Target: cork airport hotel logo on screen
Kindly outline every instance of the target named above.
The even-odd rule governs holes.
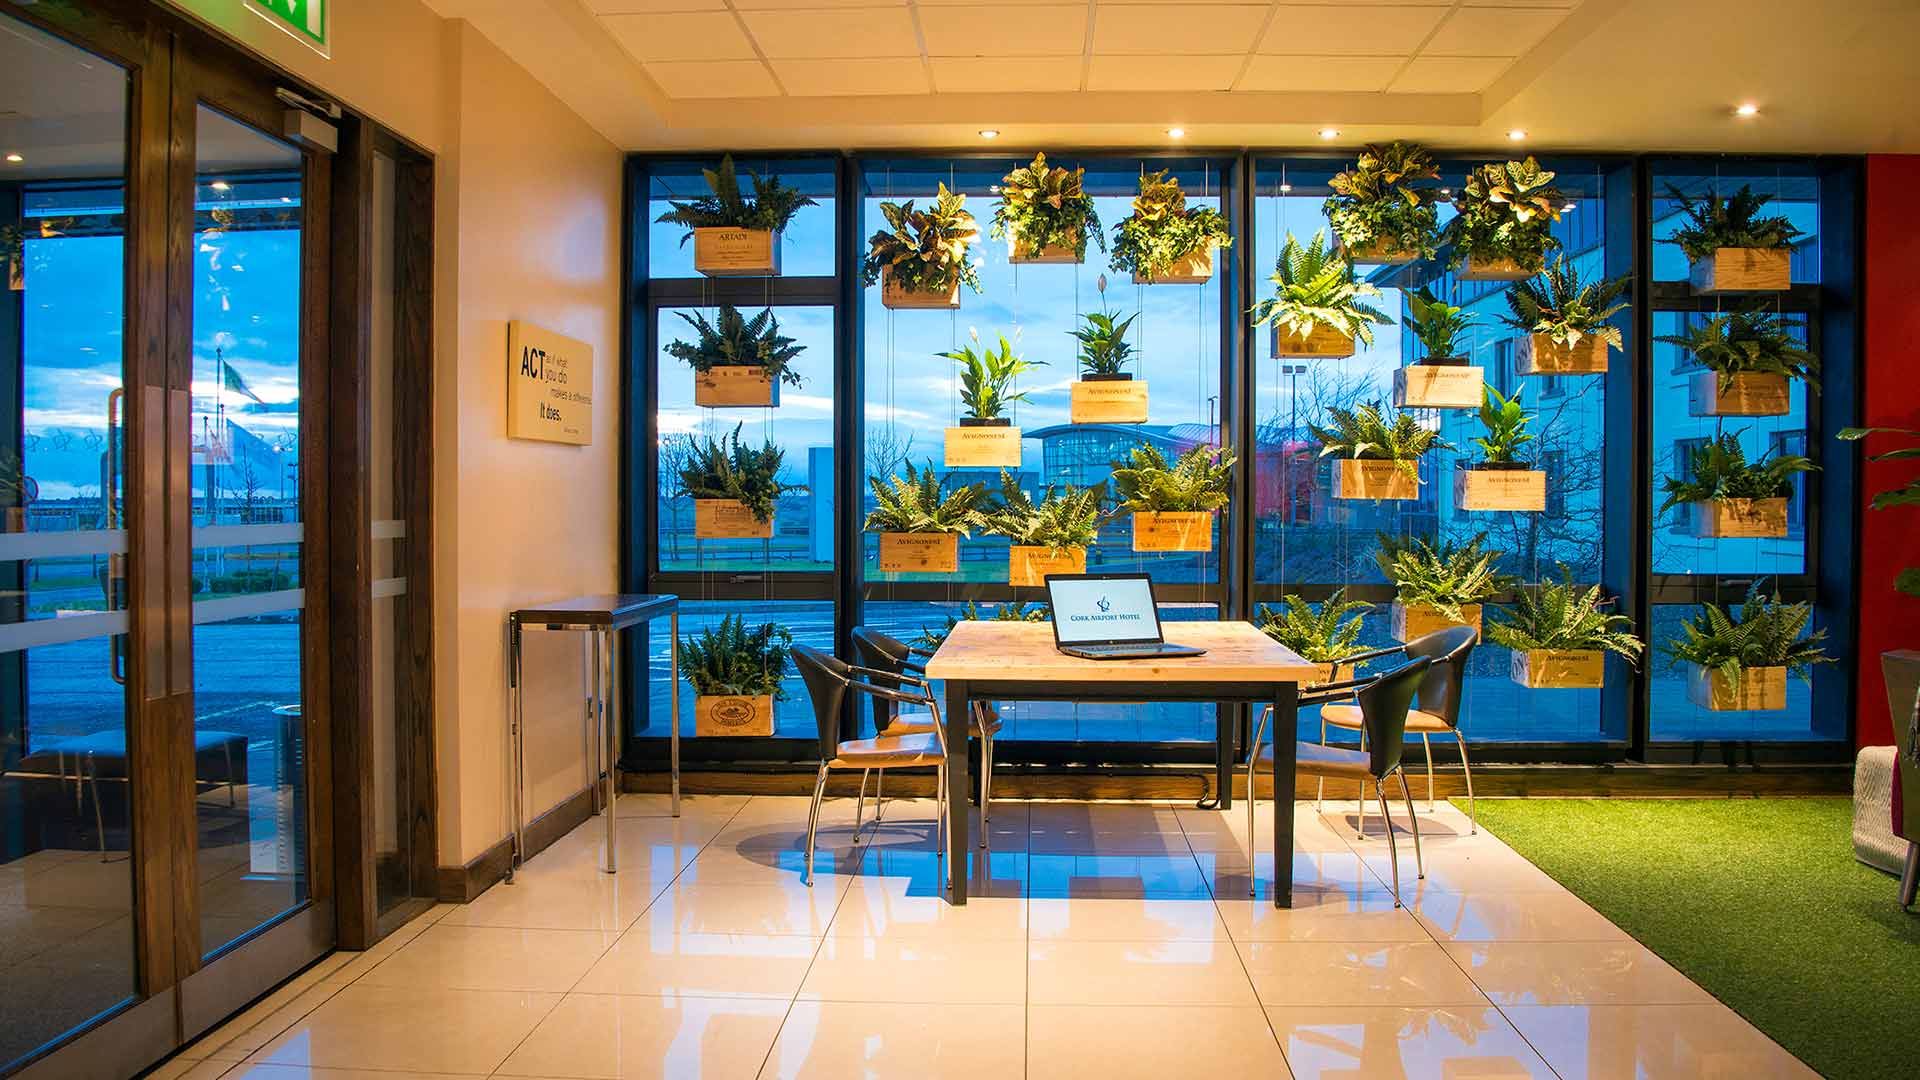
[[[1138,612],[1125,612],[1115,613],[1111,612],[1112,602],[1103,594],[1096,602],[1097,613],[1079,614],[1072,614],[1068,616],[1070,622],[1140,622],[1143,616]]]

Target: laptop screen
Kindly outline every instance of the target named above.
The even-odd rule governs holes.
[[[1159,642],[1162,638],[1150,582],[1146,575],[1104,576],[1051,576],[1047,580],[1057,644],[1070,645],[1116,642]]]

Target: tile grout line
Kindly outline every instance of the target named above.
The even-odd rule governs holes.
[[[1239,943],[1233,936],[1232,927],[1221,908],[1216,882],[1208,877],[1180,814],[1176,810],[1174,817],[1196,865],[1200,867],[1203,881],[1206,885],[1215,917],[1226,934],[1226,940],[1231,947],[1252,992],[1257,1011],[1290,1075],[1293,1070],[1267,1008],[1252,977],[1245,958],[1240,955]],[[1258,850],[1255,833],[1250,833],[1247,839],[1247,871],[1250,883],[1256,882]],[[1218,851],[1214,859],[1215,871],[1219,869]],[[1228,824],[1228,832],[1231,836],[1231,826],[1223,819],[1223,824]],[[1258,901],[1256,887],[1252,900]],[[1257,833],[1257,813],[1253,825]],[[1250,802],[1252,793],[1250,787],[1248,794]],[[1227,811],[1215,811],[1223,814]]]

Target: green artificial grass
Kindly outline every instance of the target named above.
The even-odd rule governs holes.
[[[1851,847],[1851,805],[1846,799],[1580,800],[1481,800],[1478,822],[1819,1072],[1831,1078],[1915,1076],[1915,1034],[1920,1021],[1920,917],[1897,907],[1897,879],[1855,862]]]

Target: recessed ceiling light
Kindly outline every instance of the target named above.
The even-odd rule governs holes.
[[[222,192],[230,190],[230,184],[223,180],[215,180],[209,185],[212,190]]]
[[[1735,114],[1741,117],[1752,117],[1758,115],[1759,111],[1758,105],[1750,102],[1748,103],[1743,103],[1736,107]]]
[[[1511,141],[1524,141],[1527,137],[1527,132],[1523,129],[1512,129],[1507,132],[1507,138]]]
[[[10,152],[5,155],[5,161],[13,164],[24,163],[24,156],[16,152]]]
[[[1338,129],[1329,127],[1320,129],[1318,133],[1319,137],[1324,140],[1331,140],[1339,137],[1340,133]]]
[[[999,130],[995,129],[981,129],[978,133],[981,138],[989,140],[997,138],[1000,134]]]
[[[1449,195],[1452,193],[1452,189],[1449,187],[1444,187],[1440,189],[1440,193],[1444,195]]]
[[[1576,203],[1572,201],[1568,201],[1563,205],[1562,210],[1563,212],[1573,212],[1576,208]]]
[[[1293,186],[1288,183],[1281,183],[1278,188],[1279,192],[1283,194],[1289,193],[1293,190]]]
[[[1171,127],[1166,130],[1166,134],[1169,138],[1176,139],[1180,139],[1185,137],[1186,133],[1185,129],[1180,127]]]

